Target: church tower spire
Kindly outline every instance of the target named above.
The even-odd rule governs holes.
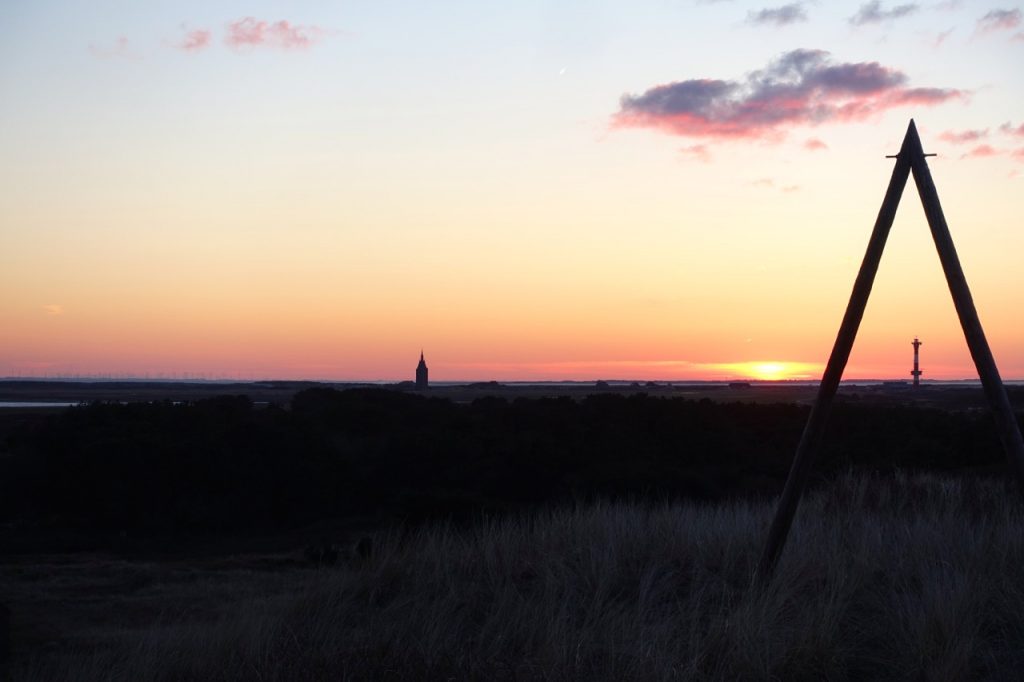
[[[422,349],[421,350],[421,356],[415,372],[416,381],[416,386],[417,390],[425,390],[429,388],[428,377],[428,370]]]

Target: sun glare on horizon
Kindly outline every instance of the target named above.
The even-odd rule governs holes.
[[[813,363],[786,361],[749,361],[747,362],[729,363],[721,365],[720,369],[729,372],[732,377],[743,378],[765,381],[803,380],[818,378],[816,372],[821,368]]]

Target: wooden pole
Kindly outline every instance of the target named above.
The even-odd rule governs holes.
[[[908,146],[910,138],[909,130],[896,160],[892,175],[831,354],[818,390],[817,396],[797,449],[769,534],[757,571],[760,580],[770,579],[785,543],[804,488],[819,448],[828,414],[850,354],[870,293],[889,232],[911,169]]]
[[[965,337],[995,419],[997,431],[1010,465],[1019,483],[1024,491],[1024,444],[1018,424],[988,344],[942,210],[937,191],[931,176],[915,125],[912,120],[908,132],[910,161],[915,182]]]
[[[914,122],[911,120],[894,168],[890,183],[884,199],[836,341],[819,388],[818,394],[799,444],[757,571],[759,580],[769,580],[783,548],[821,440],[829,410],[843,373],[868,299],[884,246],[909,174],[912,172],[967,343],[995,418],[997,430],[1011,467],[1024,491],[1024,441],[986,339],[949,231]]]

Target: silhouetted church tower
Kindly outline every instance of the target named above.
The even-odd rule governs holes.
[[[416,388],[420,390],[428,389],[428,369],[424,359],[423,353],[421,350],[421,356],[418,364],[416,368]]]

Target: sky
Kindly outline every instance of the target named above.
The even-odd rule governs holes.
[[[915,118],[943,207],[995,359],[1005,379],[1024,379],[1024,69],[1024,17],[1021,6],[1003,2],[743,2],[739,0],[607,0],[263,2],[7,0],[0,4],[0,376],[378,380],[410,380],[422,349],[434,380],[817,379],[829,354],[884,192],[908,121]],[[976,378],[912,181],[904,194],[845,378],[910,379],[913,337],[920,336],[924,379]]]

